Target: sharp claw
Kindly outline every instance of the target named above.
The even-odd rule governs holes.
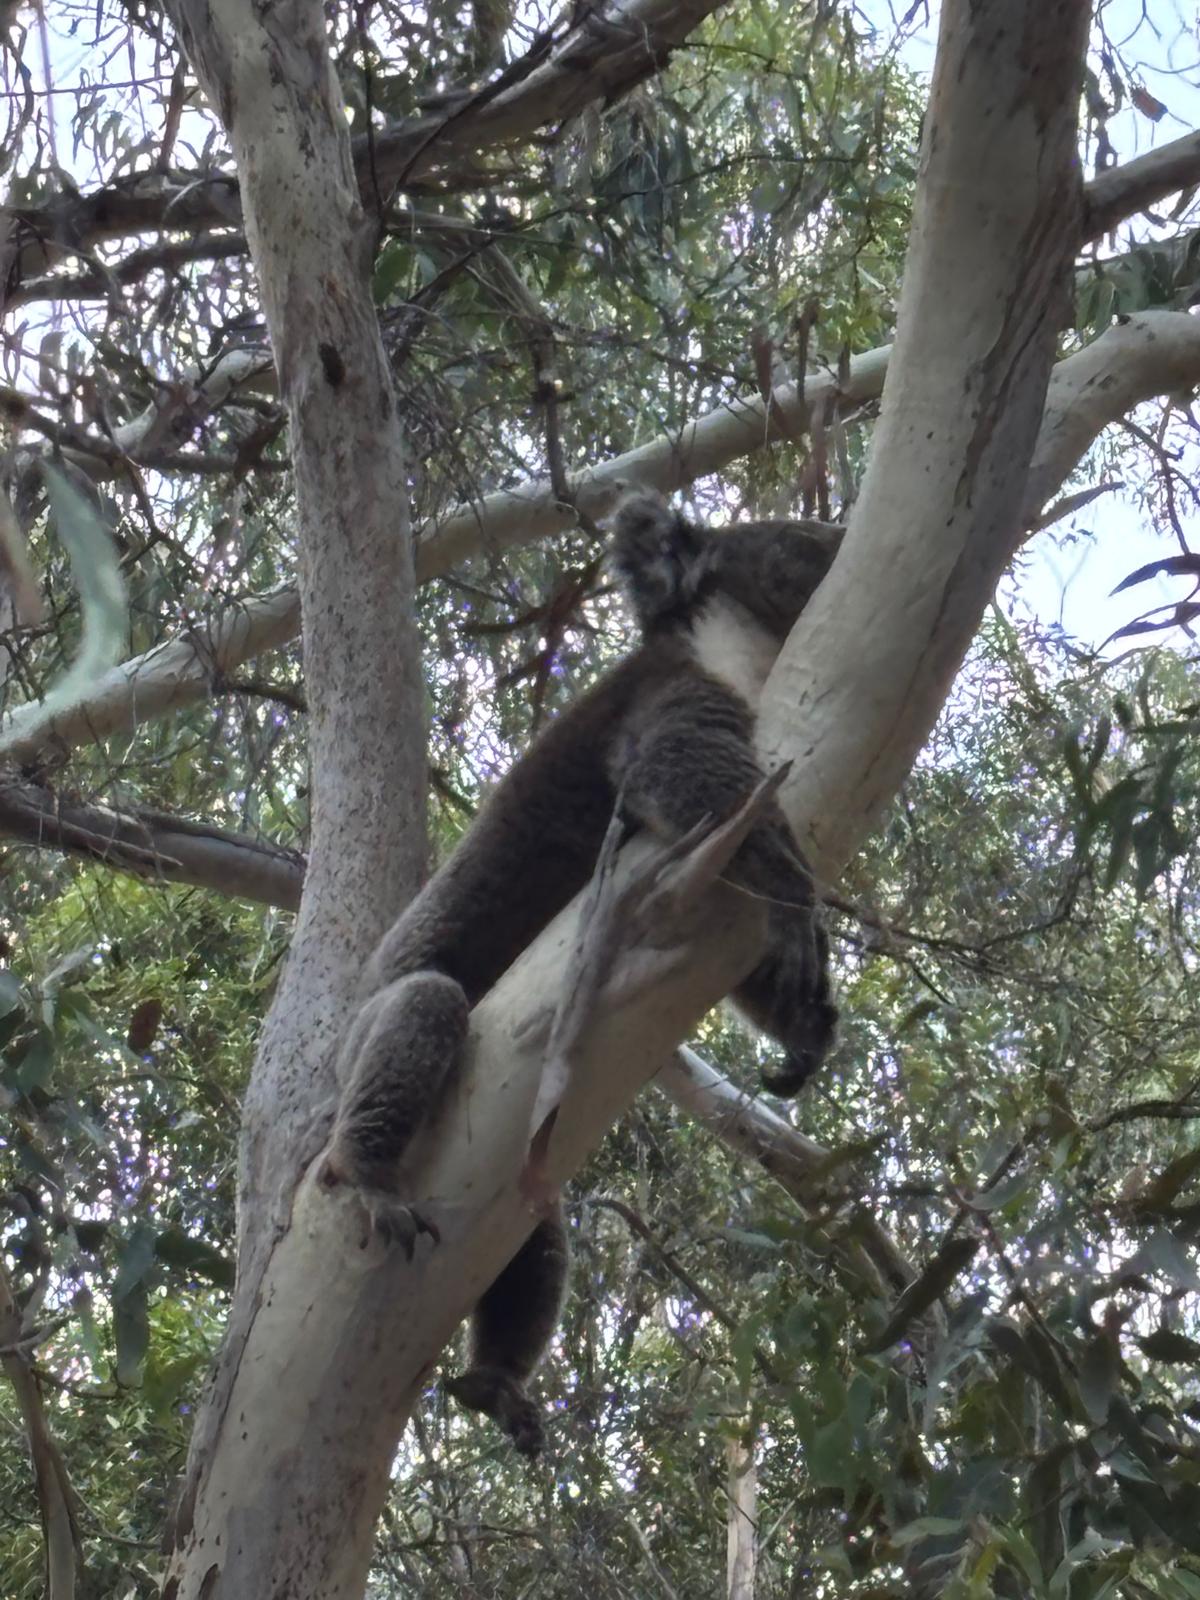
[[[365,1248],[371,1236],[376,1236],[388,1247],[402,1246],[408,1261],[414,1258],[417,1239],[422,1234],[427,1234],[435,1245],[441,1243],[440,1231],[435,1223],[414,1207],[388,1196],[375,1195],[365,1200],[368,1222],[368,1237],[363,1242]]]

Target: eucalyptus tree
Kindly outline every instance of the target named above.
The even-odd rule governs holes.
[[[1186,394],[1200,376],[1183,200],[1165,246],[1084,264],[1093,243],[1197,180],[1195,135],[1114,165],[1107,120],[1132,75],[1083,0],[947,1],[928,101],[850,6],[743,8],[646,0],[560,15],[490,6],[251,9],[174,0],[166,15],[56,11],[8,20],[10,201],[5,242],[11,511],[4,520],[8,688],[0,826],[36,852],[9,911],[10,932],[71,928],[70,885],[121,872],[196,890],[161,916],[210,971],[237,962],[246,989],[221,989],[228,1072],[141,1096],[125,1052],[146,1054],[181,983],[142,886],[67,969],[24,947],[6,984],[16,1295],[6,1293],[4,1356],[31,1449],[52,1594],[73,1593],[84,1515],[31,1363],[73,1321],[78,1363],[97,1369],[100,1337],[62,1292],[88,1249],[108,1249],[116,1398],[147,1366],[160,1282],[229,1287],[202,1176],[206,1121],[229,1108],[238,1054],[271,990],[241,1107],[235,1286],[168,1531],[164,1594],[361,1595],[396,1450],[429,1368],[472,1302],[527,1233],[530,1108],[544,1112],[545,996],[562,994],[574,907],[476,1008],[471,1073],[422,1156],[422,1187],[454,1200],[436,1250],[362,1251],[357,1206],[316,1182],[336,1095],[332,1068],[364,960],[425,870],[429,796],[442,841],[527,724],[621,644],[596,530],[624,481],[849,519],[844,552],[780,658],[760,708],[763,760],[793,762],[780,795],[832,898],[846,907],[847,1038],[820,1146],[760,1107],[727,1118],[721,1078],[684,1056],[663,1077],[675,1102],[783,1181],[809,1276],[793,1262],[732,1316],[623,1201],[609,1207],[730,1349],[730,1384],[703,1361],[690,1410],[726,1439],[730,1590],[849,1592],[858,1582],[932,1593],[1100,1592],[1120,1580],[1190,1594],[1195,1446],[1129,1362],[1180,1356],[1179,1299],[1192,1290],[1186,1154],[1148,1139],[1149,1170],[1103,1216],[1048,1204],[1064,1171],[1087,1171],[1104,1118],[1050,1068],[1109,1036],[1081,1002],[1097,990],[1098,941],[1074,962],[1079,896],[1106,875],[1142,939],[1139,898],[1186,861],[1187,702],[1134,683],[1056,738],[1069,793],[1021,762],[983,788],[998,817],[1018,784],[1074,820],[1059,853],[980,828],[999,895],[1043,868],[1054,877],[1056,914],[976,934],[984,876],[940,898],[930,957],[953,962],[960,999],[879,984],[879,951],[907,978],[925,966],[914,929],[952,844],[921,838],[967,805],[953,751],[913,770],[1004,572],[1101,431],[1153,396]],[[604,1008],[578,1028],[538,1175],[563,1183],[756,953],[760,922],[715,885],[692,911],[678,964],[647,986],[635,946],[619,952]],[[604,1531],[617,1526],[643,1584],[673,1589],[661,1498],[689,1476],[659,1430],[660,1468],[619,1469],[595,1447],[570,1572],[596,1584]],[[439,1444],[418,1428],[400,1458],[431,1489],[405,1538],[391,1521],[378,1548],[386,1593],[432,1581],[413,1551],[444,1544],[449,1584],[488,1586],[479,1508],[444,1485]],[[567,1338],[624,1377],[608,1419],[628,1426],[654,1352],[635,1272]],[[50,95],[80,28],[124,49],[135,87],[74,85],[69,126]],[[1022,973],[997,959],[991,938],[1061,949],[1063,1018],[1022,1016]],[[108,1095],[78,1075],[96,955],[129,1030],[97,1045],[119,1085]],[[1188,1114],[1194,1034],[1181,1015],[1174,1057],[1138,1065],[1166,1122]],[[986,1052],[1024,1084],[1019,1109],[993,1120],[971,1073]],[[1188,961],[1160,962],[1168,921],[1139,980],[1186,1004]],[[883,1146],[873,1214],[842,1180],[848,1164]],[[911,874],[896,797],[922,794]],[[1102,1320],[1078,1296],[1102,1238]],[[517,1591],[549,1570],[498,1560],[495,1580]],[[215,919],[204,897],[233,896],[273,910]],[[776,1519],[746,1542],[757,1475]],[[870,1348],[829,1352],[853,1307]],[[171,1043],[180,1069],[218,1046],[186,1036]],[[595,1422],[603,1408],[583,1383],[562,1402]],[[1013,1258],[996,1215],[1053,1271]],[[136,934],[137,974],[124,975],[121,926]],[[67,879],[44,851],[93,864]]]

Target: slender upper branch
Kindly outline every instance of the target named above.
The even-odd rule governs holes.
[[[52,728],[25,733],[34,726],[39,707],[19,707],[0,723],[0,758],[23,764],[60,755],[78,745],[133,731],[139,724],[210,695],[214,684],[243,662],[285,643],[300,631],[300,606],[298,593],[291,587],[228,609],[218,617],[191,625],[186,631],[102,675],[87,698],[54,720]]]
[[[1154,205],[1165,198],[1200,183],[1200,132],[1192,132],[1100,174],[1084,188],[1084,238],[1094,239],[1110,231],[1127,217]]]
[[[655,1084],[672,1102],[706,1127],[732,1150],[757,1162],[808,1212],[821,1209],[829,1200],[828,1185],[819,1175],[829,1164],[831,1150],[803,1134],[759,1099],[744,1092],[688,1047],[683,1045],[656,1075]],[[890,1236],[864,1207],[858,1206],[855,1229],[837,1237],[833,1251],[843,1267],[860,1282],[865,1276],[876,1292],[905,1288],[917,1274]]]
[[[139,807],[123,808],[60,797],[44,784],[14,779],[0,780],[0,834],[35,847],[48,847],[153,881],[198,886],[215,892],[294,910],[299,902],[304,869],[302,854],[264,841]]]
[[[0,754],[26,763],[122,732],[210,695],[215,677],[294,637],[299,627],[299,602],[291,589],[253,600],[108,672],[81,705],[56,720],[52,737],[25,738],[23,726],[33,720],[21,707],[0,723]],[[1153,311],[1133,315],[1057,365],[1053,374],[1029,480],[1022,523],[1030,527],[1102,429],[1148,398],[1200,384],[1200,321],[1189,313]],[[682,486],[772,442],[774,436],[761,399],[734,402],[709,413],[675,435],[662,435],[575,481],[580,506],[595,518],[611,509],[622,481],[645,483],[666,490]],[[515,547],[570,527],[574,514],[556,501],[549,483],[539,482],[515,491],[502,491],[459,511],[427,533],[418,545],[418,577],[428,581],[480,549]],[[880,394],[891,350],[883,347],[855,359],[838,401],[848,407]],[[800,396],[790,384],[774,393],[772,412],[794,427],[801,416]],[[837,387],[834,379],[823,375],[809,380],[805,400],[813,405]]]
[[[159,264],[245,253],[237,182],[224,175],[200,181],[189,175],[137,172],[90,193],[62,193],[49,200],[9,209],[17,238],[6,306],[19,306],[37,298],[93,298]],[[645,11],[645,52],[621,47],[615,38],[607,56],[599,33],[565,45],[545,66],[496,100],[469,102],[454,112],[402,123],[375,141],[376,180],[371,178],[370,151],[364,136],[353,144],[355,171],[365,193],[375,180],[390,188],[408,168],[407,182],[419,188],[419,179],[436,169],[441,187],[452,188],[457,180],[478,185],[480,173],[471,156],[492,144],[518,140],[550,122],[563,120],[599,97],[611,102],[647,75],[647,53],[655,55],[657,66],[721,0],[697,0],[689,6],[673,6],[666,0],[648,0],[624,13],[630,20]],[[1192,133],[1100,174],[1085,186],[1082,242],[1102,236],[1128,217],[1200,182],[1200,134]],[[86,251],[105,241],[157,232],[183,233],[185,242],[148,247],[113,267],[113,278],[102,289],[93,270],[70,276],[43,276],[78,249]]]
[[[353,144],[354,171],[365,196],[396,187],[418,188],[433,176],[444,190],[459,182],[479,186],[479,153],[525,139],[547,125],[560,124],[594,102],[610,103],[663,66],[669,56],[723,0],[630,0],[609,8],[578,7],[576,21],[543,61],[496,95],[487,87],[439,114],[404,120],[369,143],[364,135]],[[163,229],[188,235],[242,224],[239,184],[223,174],[199,183],[194,175],[139,172],[87,195],[61,194],[44,203],[11,209],[16,236],[9,286],[18,298],[28,279],[48,271],[79,249],[117,238]]]

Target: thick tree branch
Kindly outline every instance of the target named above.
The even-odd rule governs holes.
[[[1158,395],[1192,391],[1200,382],[1200,317],[1186,312],[1146,311],[1119,320],[1098,339],[1055,366],[1050,379],[1044,413],[1026,487],[1022,525],[1034,525],[1041,510],[1059,490],[1101,431],[1139,404]],[[1000,552],[1006,562],[1023,534],[1021,525]]]
[[[39,414],[26,396],[15,390],[0,390],[0,409],[16,428],[34,430],[50,440],[79,469],[97,483],[121,475],[129,462],[169,470],[211,473],[235,471],[239,464],[236,456],[179,451],[178,445],[189,438],[204,419],[235,399],[239,392],[275,393],[275,379],[270,356],[264,349],[230,349],[212,362],[190,368],[169,384],[135,417],[113,429],[111,435],[85,430]]]
[[[760,748],[769,766],[796,757],[781,798],[823,876],[833,880],[892,799],[939,714],[949,688],[1027,520],[1027,477],[1044,419],[1056,339],[1067,318],[1071,266],[1081,230],[1075,124],[1063,107],[1078,104],[1088,12],[1086,0],[955,0],[942,9],[937,68],[925,123],[918,197],[897,320],[898,335],[866,475],[842,553],[794,631],[767,683],[760,721]],[[993,136],[1002,117],[1006,137]]]
[[[223,894],[294,910],[299,903],[304,870],[303,855],[266,842],[143,808],[125,809],[61,798],[44,785],[0,776],[0,834],[34,847],[48,847],[152,881],[201,887]]]
[[[171,271],[185,264],[242,257],[248,252],[245,238],[239,232],[203,234],[188,240],[162,243],[132,252],[108,269],[94,268],[75,274],[50,273],[33,279],[7,294],[3,308],[7,313],[33,301],[46,300],[61,302],[77,300],[108,299],[116,289],[138,283],[151,272],[158,270]]]
[[[362,1541],[384,1490],[397,1436],[425,1373],[462,1317],[527,1234],[533,1221],[519,1181],[564,962],[578,938],[576,904],[557,919],[473,1014],[474,1059],[423,1140],[408,1192],[438,1223],[442,1241],[409,1263],[401,1251],[347,1247],[362,1234],[355,1196],[320,1184],[314,1159],[294,1197],[290,1226],[274,1250],[244,1328],[235,1320],[216,1382],[238,1424],[212,1436],[205,1471],[233,1513],[233,1540],[224,1513],[189,1531],[190,1497],[184,1496],[185,1536],[193,1543],[189,1574],[216,1564],[231,1577],[242,1571],[250,1527],[280,1530],[252,1541],[271,1544],[277,1581],[287,1574],[301,1600],[359,1595],[369,1544]],[[681,948],[664,964],[662,949],[646,945],[625,953],[610,978],[595,1023],[574,1054],[572,1077],[549,1143],[543,1179],[556,1185],[572,1172],[695,1018],[751,964],[764,936],[762,907],[719,884],[680,928]],[[327,1125],[316,1124],[308,1139],[290,1152],[292,1165],[318,1154]],[[639,872],[650,847],[636,844],[623,855],[618,884]],[[286,1489],[264,1467],[264,1445],[288,1467]],[[313,1431],[319,1427],[326,1446],[311,1450]],[[184,1586],[179,1600],[194,1600],[195,1586]],[[293,1398],[286,1408],[274,1403],[281,1391]]]
[[[443,183],[453,180],[461,162],[471,163],[479,152],[523,139],[548,124],[562,122],[597,101],[612,102],[665,64],[670,55],[723,0],[618,0],[612,4],[576,9],[577,22],[547,60],[516,85],[493,98],[485,88],[458,107],[412,126],[391,130],[377,141],[379,169],[385,184],[407,186],[432,177]]]
[[[107,673],[84,703],[55,722],[53,741],[24,737],[23,728],[34,712],[19,708],[0,723],[0,754],[25,763],[54,758],[83,743],[101,740],[209,696],[218,677],[295,636],[300,624],[296,591],[285,590],[249,602],[204,625],[204,631],[171,640]],[[1052,376],[1022,517],[1029,528],[1102,430],[1145,399],[1200,385],[1200,319],[1185,312],[1149,311],[1130,316],[1057,365]],[[669,490],[712,472],[780,437],[768,424],[761,399],[734,402],[704,416],[674,437],[663,435],[572,482],[581,508],[598,519],[615,503],[621,482],[638,482]],[[571,526],[573,513],[557,504],[549,483],[538,483],[518,491],[499,493],[433,527],[417,544],[418,577],[423,581],[438,576],[479,549],[512,548]],[[839,392],[839,404],[850,407],[880,393],[887,370],[890,347],[883,347],[853,360],[848,384]],[[801,407],[794,385],[775,390],[771,407],[786,428],[798,423]],[[805,397],[812,406],[837,390],[832,376],[810,378]]]

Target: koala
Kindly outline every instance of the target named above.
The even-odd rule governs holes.
[[[339,1055],[341,1101],[323,1170],[325,1182],[356,1185],[377,1232],[409,1249],[434,1226],[403,1201],[403,1155],[462,1061],[470,1011],[552,919],[589,881],[616,805],[627,827],[673,841],[704,819],[730,815],[762,780],[753,738],[759,691],[790,629],[832,563],[841,531],[805,522],[757,522],[716,530],[693,524],[651,492],[627,497],[615,517],[610,559],[639,624],[643,642],[547,726],[490,796],[464,839],[382,939],[364,970],[361,1005]],[[763,1080],[773,1093],[793,1095],[823,1060],[837,1023],[829,982],[827,939],[817,910],[811,874],[781,812],[771,806],[732,857],[726,876],[768,905],[768,951],[731,997],[748,1018],[783,1047],[784,1064]],[[540,1415],[524,1387],[554,1332],[565,1288],[569,1257],[562,1215],[542,1219],[473,1311],[470,1368],[446,1386],[463,1404],[491,1415],[529,1456],[544,1446]]]

